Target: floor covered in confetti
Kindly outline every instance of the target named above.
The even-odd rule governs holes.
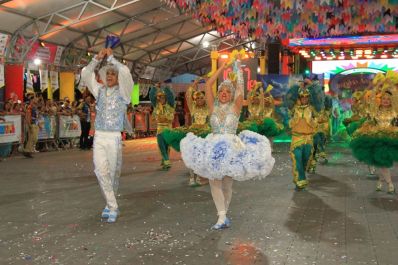
[[[264,180],[235,183],[230,213],[232,228],[222,231],[209,231],[210,227],[217,219],[208,186],[193,188],[187,186],[188,173],[178,153],[173,152],[172,157],[173,168],[167,172],[159,171],[160,159],[154,138],[125,142],[124,159],[120,188],[119,202],[121,215],[116,224],[100,223],[100,215],[104,202],[93,172],[92,152],[73,150],[35,154],[35,159],[27,159],[20,156],[14,156],[0,163],[0,264],[110,264],[191,264],[196,265],[239,264],[317,264],[321,265],[364,264],[396,265],[398,258],[398,201],[396,195],[389,195],[384,192],[375,192],[376,179],[369,176],[367,167],[355,161],[348,149],[338,145],[329,146],[329,164],[318,167],[317,173],[310,176],[310,186],[306,192],[295,192],[291,179],[291,164],[288,153],[288,144],[275,144],[276,165],[271,175]],[[393,176],[397,182],[398,169],[394,168]]]

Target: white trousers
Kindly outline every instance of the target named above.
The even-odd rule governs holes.
[[[122,142],[121,133],[119,132],[95,131],[93,153],[94,167],[94,171],[96,175],[103,195],[106,201],[106,207],[113,211],[118,210],[118,205],[116,199],[121,171],[122,161]]]

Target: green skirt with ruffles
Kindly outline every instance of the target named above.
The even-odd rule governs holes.
[[[362,126],[362,125],[366,120],[366,118],[361,118],[360,120],[351,122],[346,125],[346,128],[348,135],[352,136],[356,130]]]
[[[162,131],[162,134],[167,144],[171,146],[172,148],[178,152],[180,152],[180,143],[183,138],[190,132],[200,137],[204,138],[209,134],[211,133],[211,129],[208,127],[202,128],[182,127],[178,127],[176,128],[170,129],[166,129]]]
[[[162,134],[167,144],[171,146],[175,150],[180,153],[180,143],[183,138],[190,132],[200,137],[204,138],[211,133],[211,129],[208,127],[203,128],[187,127],[179,127],[171,129],[165,129]],[[283,126],[277,123],[271,118],[266,118],[262,121],[245,121],[240,123],[238,127],[237,133],[246,130],[252,131],[267,137],[275,137],[283,132]]]
[[[270,118],[265,118],[262,120],[253,120],[255,121],[248,120],[243,122],[239,124],[238,131],[249,130],[255,132],[268,138],[274,137],[280,135],[283,131],[283,125],[277,123],[274,119]]]
[[[362,133],[354,135],[353,139],[351,140],[350,147],[351,147],[353,156],[360,161],[372,166],[389,168],[393,166],[394,162],[398,162],[398,132],[385,132],[381,131],[379,132],[366,134]]]

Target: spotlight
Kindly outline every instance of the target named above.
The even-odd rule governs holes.
[[[34,64],[36,65],[40,65],[41,64],[41,60],[37,58],[35,59],[34,60]]]
[[[203,48],[208,48],[210,44],[208,41],[204,41],[202,44]]]
[[[39,41],[39,43],[41,47],[45,47],[45,43],[43,41]]]

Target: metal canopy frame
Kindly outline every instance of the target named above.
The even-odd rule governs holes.
[[[159,0],[82,0],[49,13],[35,17],[21,9],[10,7],[15,0],[0,1],[0,13],[5,12],[30,20],[13,32],[6,58],[8,62],[23,62],[32,46],[38,40],[65,46],[64,56],[61,61],[67,66],[75,66],[79,64],[81,58],[89,52],[98,52],[103,46],[106,35],[111,34],[118,35],[121,39],[121,45],[114,50],[115,55],[121,59],[128,61],[134,77],[139,77],[148,65],[163,71],[168,71],[173,75],[188,72],[202,74],[208,70],[210,65],[209,55],[212,46],[216,46],[223,50],[232,49],[238,46],[244,46],[255,41],[250,40],[235,40],[232,35],[222,37],[216,32],[204,25],[181,13],[180,9],[171,8]],[[79,51],[72,60],[66,58],[70,50]],[[66,3],[62,0],[43,0],[43,6],[50,1],[62,1],[57,4]],[[61,36],[67,39],[68,43],[62,43]],[[205,48],[203,42],[209,42],[209,46]],[[133,15],[127,15],[131,10],[135,11]],[[17,48],[17,42],[23,44]],[[29,9],[29,0],[26,1]],[[251,44],[246,47],[251,49]]]

